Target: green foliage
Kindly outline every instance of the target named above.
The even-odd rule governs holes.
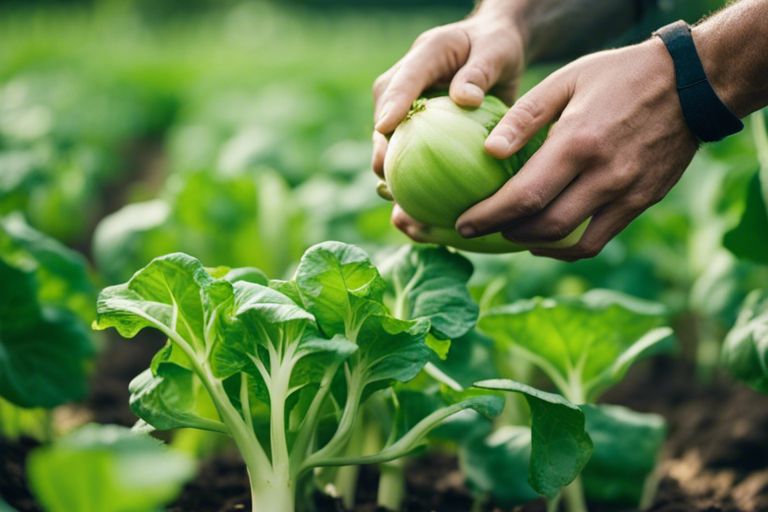
[[[592,455],[582,474],[585,491],[588,498],[595,501],[607,503],[616,503],[643,508],[649,505],[645,493],[650,480],[652,484],[653,476],[666,436],[666,424],[663,418],[655,414],[637,413],[621,406],[602,405],[582,405],[586,420],[586,429],[594,444]]]
[[[212,261],[226,260],[236,266],[255,266],[273,275],[282,275],[293,261],[300,256],[304,244],[303,213],[295,204],[283,179],[272,171],[263,169],[233,174],[202,172],[185,174],[170,184],[166,199],[131,204],[104,219],[97,228],[94,241],[94,255],[99,267],[111,282],[127,279],[136,267],[144,265],[153,258],[175,250],[182,250]]]
[[[754,290],[745,300],[735,325],[727,335],[722,352],[722,362],[733,376],[744,382],[753,388],[764,393],[768,393],[768,293],[764,290]]]
[[[18,217],[8,217],[0,221],[0,346],[0,396],[21,407],[51,407],[84,397],[86,390],[86,373],[88,362],[93,351],[89,334],[84,324],[74,311],[86,316],[82,302],[91,290],[82,259],[55,242],[32,230]]]
[[[575,403],[582,403],[594,399],[598,393],[621,380],[629,367],[640,358],[674,348],[671,328],[664,327],[666,311],[662,305],[644,301],[606,290],[593,290],[578,298],[535,298],[492,309],[483,315],[479,323],[480,329],[503,347],[514,351],[544,372],[566,397]]]
[[[30,456],[28,462],[28,475],[33,492],[45,509],[52,512],[147,512],[158,509],[173,499],[179,492],[183,484],[194,475],[195,462],[182,454],[168,450],[157,440],[122,427],[88,425],[48,446],[36,449]]]
[[[578,476],[591,456],[593,444],[585,429],[585,416],[580,407],[571,403],[560,395],[541,391],[524,384],[509,380],[497,379],[475,383],[477,387],[494,390],[521,393],[528,403],[531,411],[531,448],[529,466],[529,481],[533,489],[540,494],[552,499],[566,486]]]
[[[114,328],[128,339],[147,327],[159,330],[169,338],[169,343],[155,357],[150,368],[131,383],[131,408],[153,428],[191,427],[229,434],[238,446],[249,469],[255,507],[293,508],[298,480],[314,467],[382,462],[403,456],[420,445],[427,433],[448,417],[469,407],[489,417],[499,414],[503,402],[496,396],[472,393],[433,410],[416,407],[400,408],[396,424],[408,430],[394,432],[389,443],[374,455],[348,454],[346,450],[362,402],[374,391],[414,378],[429,360],[431,351],[424,341],[432,326],[428,317],[412,320],[396,319],[383,302],[387,284],[363,250],[337,242],[327,242],[310,248],[302,257],[292,281],[274,281],[270,287],[241,279],[255,274],[222,268],[207,269],[197,260],[180,252],[159,257],[133,275],[128,282],[104,289],[98,299],[96,329]],[[465,267],[456,273],[467,278]]]
[[[725,247],[738,257],[762,264],[768,264],[768,203],[766,199],[768,195],[768,132],[763,112],[758,112],[751,117],[755,142],[757,148],[760,167],[749,183],[743,212],[739,223],[725,234],[723,241]]]

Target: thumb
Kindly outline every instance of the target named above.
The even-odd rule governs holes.
[[[451,82],[449,89],[449,96],[458,105],[468,107],[477,107],[482,103],[485,93],[497,82],[505,64],[505,58],[490,45],[473,47],[465,64],[455,75]]]
[[[553,73],[517,100],[495,127],[490,133],[485,142],[485,147],[488,153],[497,158],[502,159],[509,157],[519,150],[540,130],[555,120],[564,110],[572,95],[572,87],[569,79],[561,74]]]

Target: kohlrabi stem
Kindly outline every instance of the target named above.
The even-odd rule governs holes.
[[[363,365],[357,365],[348,375],[347,397],[343,412],[336,431],[328,443],[316,452],[305,459],[299,471],[299,475],[304,471],[317,466],[324,460],[337,456],[346,446],[349,441],[358,411],[361,397],[364,386],[362,372],[358,369]]]
[[[575,480],[562,490],[562,494],[567,512],[587,512],[587,510],[583,487],[580,476],[577,476]]]
[[[403,500],[405,495],[405,457],[388,462],[379,465],[380,473],[377,501],[379,506],[388,510],[397,511],[401,509]]]
[[[334,480],[334,484],[344,505],[348,509],[352,509],[355,504],[357,485],[359,473],[359,466],[355,465],[342,466],[337,469]],[[352,456],[362,454],[365,435],[364,434],[364,422],[361,414],[360,416],[356,421],[352,431],[352,435],[345,450],[345,454]]]

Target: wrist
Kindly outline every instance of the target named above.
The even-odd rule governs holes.
[[[491,31],[498,30],[505,34],[510,35],[518,39],[524,55],[527,55],[531,33],[529,21],[529,0],[483,0],[471,15]]]
[[[768,104],[768,80],[765,73],[765,67],[768,63],[761,32],[753,27],[734,26],[727,17],[723,22],[717,17],[693,28],[692,33],[703,66],[709,80],[718,96],[738,117],[742,118]]]
[[[711,85],[722,102],[735,114],[740,118],[749,113],[745,111],[745,106],[740,103],[738,82],[733,74],[733,62],[737,57],[732,54],[724,56],[716,43],[716,38],[712,31],[703,26],[697,26],[692,29],[691,33],[704,70]]]

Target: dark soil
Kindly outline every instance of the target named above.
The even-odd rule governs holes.
[[[694,512],[768,511],[768,398],[721,377],[703,385],[697,378],[692,367],[680,359],[658,358],[641,364],[630,373],[625,381],[604,397],[605,402],[623,404],[639,411],[655,412],[667,417],[670,431],[662,464],[658,495],[651,510],[655,512]],[[163,340],[151,338],[142,340],[111,342],[98,366],[92,393],[85,404],[95,421],[130,425],[136,420],[127,407],[127,382],[146,366]],[[176,503],[169,507],[169,512],[228,512],[251,510],[244,466],[235,452],[225,451],[202,464],[198,477],[188,485]],[[433,453],[414,460],[407,471],[407,495],[405,509],[410,512],[469,512],[473,499],[465,486],[454,457]],[[1,445],[0,494],[21,512],[39,510],[29,496],[24,480],[23,462],[25,454],[35,445],[30,439]],[[377,477],[376,468],[364,466],[361,470],[356,512],[374,512]],[[320,512],[343,512],[340,503],[327,497],[316,496]],[[533,503],[517,509],[522,512],[544,511],[542,503]],[[489,504],[485,511],[502,511]]]

